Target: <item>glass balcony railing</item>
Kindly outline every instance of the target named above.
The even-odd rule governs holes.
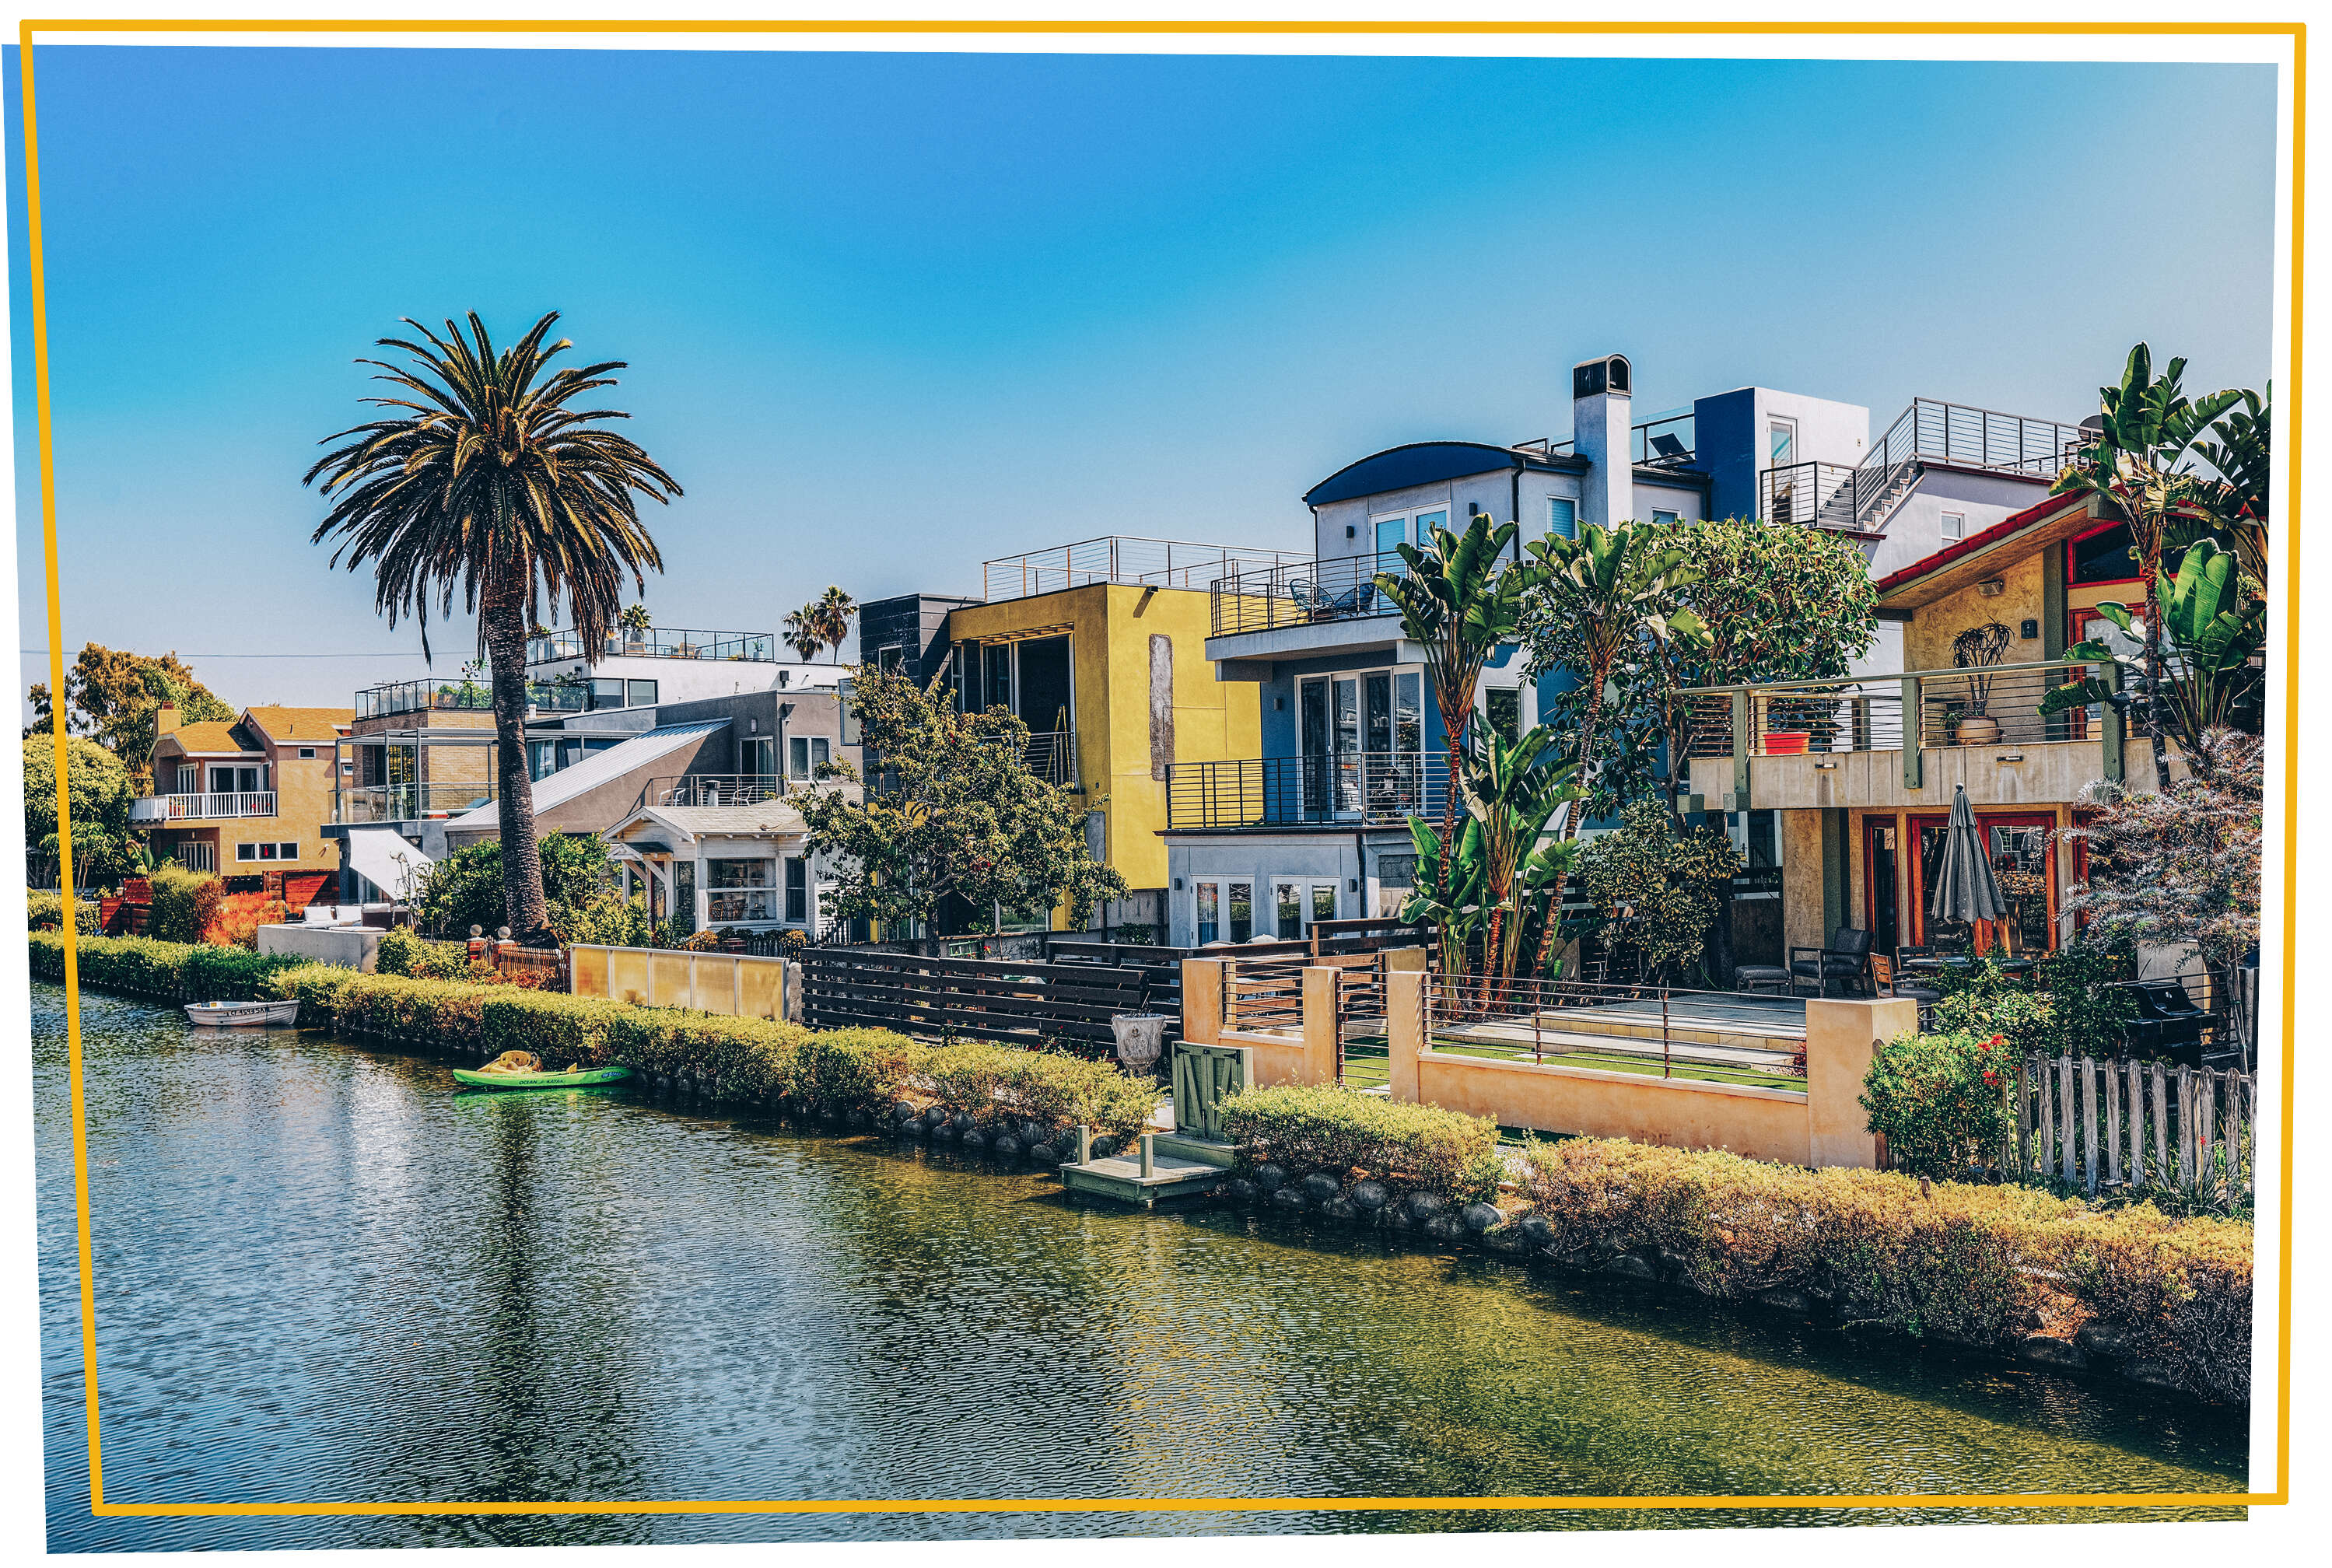
[[[420,712],[441,711],[492,711],[492,689],[483,681],[433,682],[425,680],[385,684],[356,693],[353,703],[356,719],[362,720]],[[526,691],[529,708],[534,712],[580,712],[590,707],[590,691],[588,684],[530,683]]]
[[[779,644],[772,633],[652,627],[635,630],[626,628],[608,633],[593,659],[616,657],[760,662],[777,662]],[[571,631],[559,631],[530,639],[528,652],[529,665],[586,658],[591,653],[584,640]]]
[[[491,780],[346,787],[337,793],[334,821],[355,825],[416,820],[452,816],[495,799],[495,784]]]

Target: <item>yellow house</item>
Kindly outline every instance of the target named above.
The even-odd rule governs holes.
[[[1162,918],[1165,888],[1168,770],[1171,764],[1252,757],[1260,751],[1259,686],[1249,681],[1219,681],[1205,650],[1211,601],[1204,579],[1188,587],[1115,581],[1093,582],[951,609],[941,634],[960,701],[968,708],[1006,707],[1030,728],[1029,766],[1083,790],[1093,809],[1088,828],[1096,855],[1123,877],[1132,895],[1119,919],[1145,922]]]
[[[149,828],[155,856],[226,877],[260,877],[269,872],[338,872],[340,856],[320,829],[333,820],[337,747],[353,722],[351,710],[266,705],[248,708],[234,721],[180,724],[176,706],[159,708],[152,761],[153,794],[132,803],[132,825]]]

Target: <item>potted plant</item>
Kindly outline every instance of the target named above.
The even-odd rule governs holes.
[[[626,653],[644,652],[645,645],[645,634],[652,626],[652,617],[644,603],[636,603],[623,609],[618,618],[625,630],[624,644]]]
[[[1986,673],[1999,664],[2012,635],[2009,626],[1995,621],[1964,631],[1953,641],[1954,667],[1969,670],[1967,704],[1957,727],[1956,742],[1963,745],[1985,745],[1998,742],[2002,732],[1998,721],[1988,715],[1987,706],[1994,676]]]

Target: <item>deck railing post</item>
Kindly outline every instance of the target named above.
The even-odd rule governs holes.
[[[2103,775],[2108,781],[2120,782],[2125,777],[2125,722],[2121,710],[2111,701],[2101,703],[2100,736]],[[2099,681],[2111,693],[2118,693],[2120,685],[2119,665],[2113,660],[2102,660],[2092,665]]]
[[[1743,688],[1733,692],[1731,699],[1734,811],[1745,811],[1750,809],[1752,726],[1752,694]]]
[[[1923,743],[1924,718],[1921,705],[1920,681],[1916,677],[1905,677],[1900,684],[1903,775],[1904,788],[1915,790],[1923,787]]]

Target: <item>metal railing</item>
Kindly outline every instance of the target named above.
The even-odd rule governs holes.
[[[787,779],[771,774],[705,774],[651,778],[644,796],[649,804],[681,807],[715,807],[751,805],[783,799],[788,788]]]
[[[1012,599],[1099,583],[1192,588],[1206,587],[1219,578],[1310,559],[1309,552],[1119,536],[1106,536],[985,561],[982,566],[982,597],[991,601]]]
[[[595,657],[641,657],[675,659],[777,662],[779,643],[772,633],[650,627],[640,630],[622,629],[607,633]],[[588,643],[572,631],[559,631],[529,639],[527,658],[530,664],[587,657]]]
[[[1379,575],[1399,575],[1407,571],[1400,555],[1391,551],[1303,561],[1226,577],[1211,584],[1210,636],[1222,636],[1399,614],[1389,597],[1374,582]]]
[[[1759,476],[1759,518],[1770,523],[1818,527],[1856,536],[1878,537],[1878,530],[1865,531],[1861,519],[1880,510],[1874,503],[1883,485],[1894,482],[1889,473],[1811,461],[1763,470]]]
[[[179,820],[272,817],[277,814],[277,797],[273,791],[253,792],[192,793],[149,796],[132,800],[130,818],[133,824]]]
[[[1467,1054],[1648,1074],[1798,1090],[1804,1087],[1804,1009],[1802,1003],[1732,992],[1649,983],[1607,983],[1534,978],[1452,977],[1432,968],[1422,989],[1423,1035],[1429,1050],[1454,1045]]]
[[[1169,829],[1257,827],[1347,822],[1362,825],[1399,825],[1413,815],[1438,819],[1447,795],[1447,762],[1439,752],[1381,753],[1368,752],[1170,764],[1167,795]]]
[[[1572,454],[1574,444],[1572,437],[1556,441],[1549,436],[1512,443],[1510,450],[1543,458]]]
[[[384,684],[355,693],[353,706],[356,719],[362,720],[424,711],[492,711],[491,686],[483,682],[442,683],[421,680]],[[527,688],[527,703],[534,711],[570,712],[586,711],[590,691],[586,684],[530,683]]]
[[[413,820],[452,815],[493,800],[498,793],[492,779],[480,780],[344,787],[336,794],[334,821],[354,825]]]
[[[1688,411],[1630,426],[1632,464],[1649,466],[1681,466],[1690,463],[1695,454],[1696,429],[1695,415]]]
[[[1024,765],[1029,772],[1053,785],[1064,787],[1075,786],[1079,782],[1076,742],[1074,730],[1031,732],[1023,750]]]
[[[1761,515],[1767,521],[1823,527],[1862,537],[1876,537],[1928,464],[1942,464],[2048,482],[2063,471],[2092,437],[2076,425],[1926,398],[1914,398],[1856,467],[1814,462],[1782,465],[1762,471],[1759,493]]]

